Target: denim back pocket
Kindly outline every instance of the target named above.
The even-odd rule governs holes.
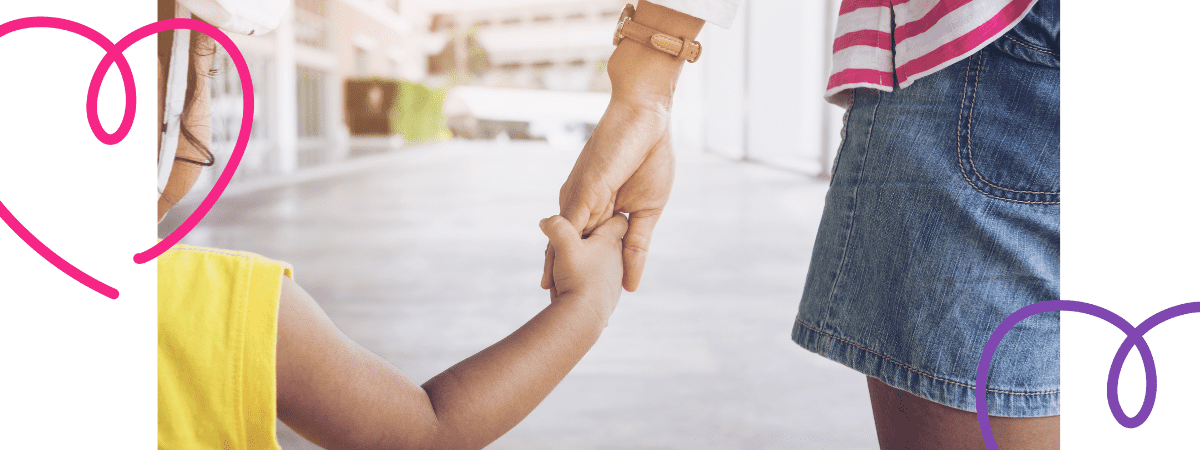
[[[967,60],[963,81],[957,133],[957,148],[959,167],[963,177],[977,191],[989,197],[1019,203],[1048,205],[1060,203],[1059,144],[1059,69],[1017,59],[986,46]]]

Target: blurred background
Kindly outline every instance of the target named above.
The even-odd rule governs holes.
[[[557,212],[557,191],[607,104],[610,88],[605,67],[623,0],[296,0],[280,27],[263,37],[231,36],[247,60],[254,82],[255,114],[250,143],[224,196],[183,243],[251,251],[293,264],[298,280],[348,336],[396,364],[419,383],[512,332],[548,303],[548,294],[538,288],[545,242],[536,222]],[[838,142],[843,110],[822,102],[838,0],[744,0],[730,30],[707,24],[699,37],[704,52],[697,63],[686,65],[677,86],[671,131],[679,166],[672,199],[656,231],[642,287],[626,295],[597,346],[529,418],[488,448],[498,449],[858,449],[877,448],[864,376],[798,348],[789,339]],[[159,227],[160,238],[176,228],[207,193],[228,159],[241,117],[241,90],[232,61],[222,52],[212,84],[214,167]],[[279,439],[285,449],[316,448],[280,424]]]

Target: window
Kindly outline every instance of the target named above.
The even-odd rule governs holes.
[[[232,152],[241,129],[243,110],[242,88],[239,73],[225,50],[218,47],[213,66],[216,70],[210,78],[211,140],[209,147],[216,157],[216,164],[209,174],[206,182],[210,185],[216,182]],[[275,62],[271,57],[247,52],[244,56],[255,87],[254,96],[259,105],[254,114],[247,147],[233,179],[235,183],[273,173],[276,169],[274,163],[277,154],[271,134],[272,130],[271,124],[274,108],[269,107],[273,99],[274,75],[272,71]]]
[[[359,47],[355,47],[354,52],[354,56],[356,75],[360,77],[368,76],[370,72],[370,57],[369,53],[366,49]]]
[[[319,70],[298,65],[296,82],[297,90],[298,135],[302,138],[319,138],[325,136],[325,117],[324,90],[326,74]]]
[[[295,6],[297,11],[303,11],[312,13],[324,17],[326,14],[326,0],[295,0]]]
[[[327,48],[328,27],[326,25],[325,2],[321,0],[297,0],[295,11],[295,38],[297,43],[308,46],[319,48]]]
[[[446,30],[452,30],[456,25],[454,17],[448,14],[434,14],[431,20],[430,27],[430,31],[435,33]]]

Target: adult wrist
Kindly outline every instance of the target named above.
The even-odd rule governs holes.
[[[704,24],[703,20],[675,10],[644,0],[639,2],[634,19],[641,24],[673,37],[680,37],[685,43],[695,40]]]
[[[676,82],[684,64],[683,60],[629,39],[620,41],[609,60],[608,72],[613,88],[613,100],[621,100],[669,110]],[[704,23],[701,19],[646,1],[641,1],[634,16],[637,22],[665,34],[681,38],[685,42],[692,42],[699,33]]]
[[[669,110],[678,77],[682,69],[683,62],[674,60],[667,55],[632,42],[622,42],[614,51],[608,62],[607,70],[610,78],[614,100],[621,100],[656,107],[661,107]]]

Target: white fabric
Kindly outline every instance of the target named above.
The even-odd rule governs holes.
[[[702,19],[709,23],[728,29],[732,25],[739,7],[741,0],[650,0],[650,2],[662,6]]]
[[[167,77],[167,86],[164,102],[164,129],[161,141],[158,162],[158,191],[161,195],[167,185],[175,159],[176,150],[180,133],[181,114],[184,106],[187,76],[186,76],[189,60],[190,30],[183,28],[174,30],[174,37],[173,44]],[[175,18],[190,17],[191,13],[182,3],[176,3]]]
[[[894,69],[892,62],[892,50],[865,46],[853,46],[840,51],[834,59],[831,73],[837,73],[849,69],[871,69],[887,73],[887,78],[891,79],[891,73]],[[891,92],[890,88],[880,86],[881,90]]]
[[[941,0],[911,0],[906,3],[894,5],[893,7],[898,20],[897,25],[902,25],[912,20],[921,18],[927,15],[935,7],[939,4]]]
[[[945,15],[933,26],[917,37],[906,39],[896,44],[896,66],[901,66],[916,58],[932,52],[942,45],[962,35],[964,30],[972,30],[979,27],[999,13],[1008,4],[1004,2],[994,2],[974,2],[964,5]],[[901,11],[897,8],[897,27],[906,24],[900,22]],[[900,84],[906,88],[911,82]],[[1018,22],[1014,22],[1009,26],[1014,26]]]
[[[1021,21],[1037,0],[909,0],[904,2],[884,0],[846,0],[843,4],[836,27],[832,68],[825,96],[827,101],[844,107],[848,106],[850,88],[865,87],[887,91],[909,86],[916,80],[964,59],[1001,36]]]
[[[886,6],[881,7],[870,7],[860,8],[854,11],[841,15],[838,19],[837,25],[839,31],[846,30],[854,31],[867,30],[872,30],[891,33],[892,29],[891,16],[891,10]]]
[[[282,18],[290,4],[290,0],[177,0],[198,17],[211,24],[226,31],[248,35],[259,35],[264,34],[278,27]]]

